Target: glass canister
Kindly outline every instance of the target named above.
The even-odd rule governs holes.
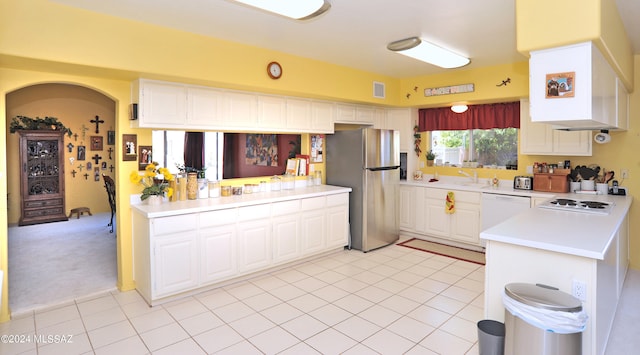
[[[226,197],[231,196],[232,194],[232,187],[230,186],[221,186],[221,196]]]
[[[282,188],[285,190],[294,189],[295,187],[295,179],[293,175],[287,174],[283,176],[282,183]]]
[[[260,186],[260,192],[266,192],[268,191],[268,187],[266,186],[268,186],[266,181],[260,181],[259,188]]]
[[[186,190],[187,194],[187,198],[190,200],[194,200],[198,198],[198,188],[197,173],[188,173],[187,176]]]
[[[281,178],[278,176],[274,176],[270,178],[270,190],[273,191],[280,191],[281,189]]]
[[[177,178],[178,192],[178,199],[182,201],[186,200],[187,198],[187,178],[184,176],[180,176]]]
[[[220,197],[220,183],[217,181],[212,180],[208,182],[209,194],[209,198],[215,198]]]
[[[207,179],[202,178],[198,178],[200,179],[197,179],[198,185],[198,198],[200,199],[204,199],[209,198],[208,182]]]
[[[175,176],[174,179],[170,181],[169,182],[169,188],[171,188],[173,192],[170,198],[169,199],[170,202],[174,202],[178,200],[178,195],[179,193],[177,187],[177,182]]]
[[[315,181],[315,185],[321,185],[322,183],[322,171],[315,171],[314,176]]]

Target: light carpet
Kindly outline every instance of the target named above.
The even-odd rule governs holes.
[[[115,289],[117,280],[116,245],[116,234],[109,232],[110,213],[96,213],[92,216],[83,215],[78,220],[75,215],[67,221],[8,228],[9,293],[10,297],[9,302],[12,314],[18,314],[102,292]]]
[[[470,250],[428,241],[414,238],[397,244],[398,245],[427,252],[470,262],[483,265],[485,264],[485,254],[480,252]]]

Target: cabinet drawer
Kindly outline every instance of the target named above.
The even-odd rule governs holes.
[[[151,223],[152,223],[153,227],[153,234],[156,236],[164,235],[182,232],[191,231],[195,231],[197,228],[197,214],[186,214],[188,215],[183,215],[159,218],[153,219]]]
[[[290,215],[296,213],[300,211],[300,200],[294,200],[292,201],[288,201],[273,203],[271,206],[272,216]]]
[[[326,200],[324,196],[322,197],[309,198],[301,200],[302,206],[301,210],[304,211],[312,210],[317,209],[321,209],[325,207],[325,202]]]
[[[62,206],[64,201],[60,198],[56,198],[58,199],[38,200],[25,200],[24,205],[25,208],[34,208],[49,207]]]
[[[454,192],[455,200],[457,202],[465,202],[475,204],[480,204],[481,197],[481,193],[477,192],[466,191],[454,190],[438,189],[432,188],[426,188],[426,198],[433,199],[442,199],[444,203],[447,193],[450,191]]]
[[[23,212],[23,216],[26,218],[30,218],[46,216],[57,215],[63,214],[64,216],[65,210],[64,212],[62,208],[63,207],[59,206],[57,207],[53,207],[38,209],[33,209],[27,210],[26,208]]]
[[[329,195],[326,198],[326,203],[327,207],[333,206],[344,205],[349,203],[349,194],[347,193],[341,193],[343,194]]]
[[[245,221],[266,218],[270,216],[270,204],[263,204],[261,205],[256,205],[252,206],[242,207],[238,209],[238,221]]]
[[[199,227],[203,228],[221,225],[233,224],[237,221],[238,217],[237,208],[230,208],[232,209],[227,209],[208,212],[204,212],[199,215]]]

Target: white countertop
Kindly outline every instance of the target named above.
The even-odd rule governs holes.
[[[632,196],[593,195],[575,194],[556,194],[569,199],[612,202],[616,204],[609,215],[603,215],[566,211],[551,210],[537,207],[513,217],[502,223],[481,232],[479,238],[487,240],[534,248],[602,260],[612,240],[628,212],[633,200]]]
[[[436,182],[429,182],[427,178],[420,180],[410,180],[410,179],[401,181],[401,185],[417,186],[453,190],[472,191],[486,193],[492,193],[532,197],[551,198],[559,194],[527,190],[519,190],[513,189],[513,180],[501,180],[497,188],[495,188],[489,185],[489,179],[480,179],[474,183],[470,179],[462,177],[443,176]]]
[[[284,201],[296,199],[316,197],[351,192],[352,188],[327,185],[320,185],[311,187],[302,187],[294,189],[269,192],[262,192],[224,197],[180,201],[170,202],[166,201],[159,205],[148,205],[144,202],[139,204],[132,204],[132,210],[142,214],[149,218],[154,218],[218,210],[260,204]]]

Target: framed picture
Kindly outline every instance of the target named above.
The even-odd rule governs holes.
[[[139,155],[138,162],[139,166],[139,170],[145,170],[146,166],[150,163],[152,162],[152,146],[139,146],[138,149]]]
[[[115,140],[116,136],[115,135],[115,131],[108,131],[107,134],[107,144],[110,145],[115,145]]]
[[[137,154],[137,135],[133,134],[123,134],[123,138],[122,142],[123,146],[123,161],[136,161],[138,157]]]
[[[545,98],[549,99],[558,98],[567,98],[575,96],[575,72],[566,72],[562,73],[556,73],[546,74],[545,89]]]
[[[86,147],[81,145],[77,147],[77,160],[82,161],[84,161],[86,158]]]
[[[103,149],[103,137],[101,136],[91,136],[91,150],[94,151],[102,151]]]

